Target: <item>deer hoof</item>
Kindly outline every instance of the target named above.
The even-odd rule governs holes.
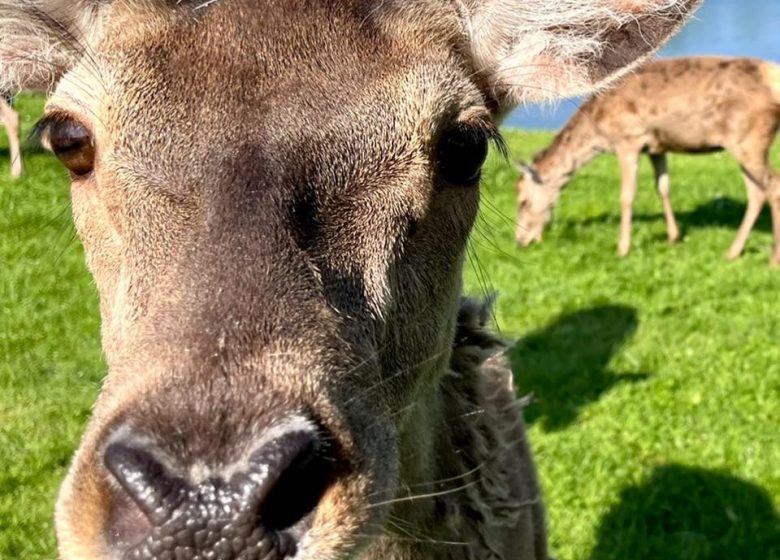
[[[737,249],[730,249],[726,254],[725,256],[728,261],[734,261],[738,259],[741,255],[742,251]]]

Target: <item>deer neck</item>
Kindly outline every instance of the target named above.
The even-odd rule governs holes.
[[[563,188],[577,171],[607,149],[607,143],[588,113],[581,110],[567,124],[556,137],[551,146],[539,155],[533,164],[544,184],[552,184],[559,188]]]
[[[462,307],[451,358],[440,383],[429,392],[406,423],[404,448],[410,453],[404,462],[409,472],[405,473],[386,524],[387,534],[373,543],[361,560],[410,560],[421,558],[432,560],[470,560],[474,558],[545,558],[543,514],[530,452],[524,442],[522,413],[512,387],[512,373],[500,353],[506,348],[500,339],[483,327],[485,309],[467,300]]]

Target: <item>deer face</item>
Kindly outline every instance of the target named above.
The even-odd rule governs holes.
[[[480,170],[501,113],[538,90],[569,94],[589,89],[662,41],[694,6],[694,1],[606,1],[561,9],[558,20],[521,27],[549,12],[546,2],[223,1],[205,3],[119,0],[70,4],[0,2],[0,54],[5,76],[21,85],[41,76],[40,56],[57,84],[38,129],[71,174],[74,218],[100,293],[104,351],[110,371],[57,504],[57,530],[63,559],[183,558],[312,559],[367,557],[371,535],[380,531],[392,499],[410,476],[420,479],[435,470],[431,409],[452,342],[465,243],[477,211]],[[559,61],[578,60],[561,73],[517,71]],[[607,48],[614,38],[623,51]]]
[[[550,222],[561,190],[569,178],[547,179],[542,177],[537,169],[531,166],[522,165],[521,171],[523,175],[517,183],[517,213],[516,240],[519,245],[525,247],[533,243],[542,241],[544,229]]]

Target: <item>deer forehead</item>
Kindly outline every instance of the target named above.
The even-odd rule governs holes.
[[[63,108],[82,117],[95,130],[104,182],[179,190],[208,182],[215,189],[227,169],[245,176],[277,174],[271,181],[308,183],[319,190],[358,185],[364,190],[381,183],[387,193],[408,197],[414,193],[417,216],[426,205],[425,178],[436,136],[468,109],[485,107],[484,95],[470,78],[472,72],[452,47],[460,38],[451,22],[442,27],[447,17],[425,18],[426,24],[406,22],[416,10],[373,12],[333,6],[305,11],[283,3],[266,15],[255,8],[242,13],[242,2],[216,3],[199,18],[183,17],[170,11],[143,13],[118,6],[110,12],[90,52],[63,78],[49,103],[50,109]],[[311,173],[316,168],[319,179],[312,182]],[[417,193],[407,192],[417,184]],[[399,195],[397,186],[408,191]]]
[[[149,121],[165,122],[166,129],[188,126],[208,135],[214,129],[223,135],[238,123],[251,123],[255,114],[271,114],[267,134],[312,124],[311,117],[320,114],[316,124],[334,120],[354,123],[372,114],[385,125],[390,122],[405,132],[427,133],[439,118],[466,106],[483,102],[481,94],[467,88],[472,71],[456,53],[456,44],[464,41],[451,21],[445,27],[441,13],[412,24],[408,21],[418,8],[397,13],[383,9],[324,3],[303,7],[298,3],[271,3],[277,10],[244,9],[245,2],[216,2],[198,19],[164,8],[142,13],[119,2],[93,28],[91,43],[76,66],[63,78],[50,104],[99,116],[114,135],[138,123],[159,136],[160,129],[148,129]],[[208,118],[222,120],[219,127],[200,128]],[[363,123],[361,128],[369,130],[373,122]]]

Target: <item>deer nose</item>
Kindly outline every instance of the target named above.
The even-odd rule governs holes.
[[[105,465],[121,489],[114,503],[109,539],[122,559],[139,560],[166,558],[194,560],[205,559],[287,560],[297,553],[298,543],[307,530],[316,507],[329,485],[333,461],[326,456],[323,441],[314,429],[297,429],[266,438],[240,469],[233,468],[229,478],[214,476],[197,482],[176,471],[176,466],[157,457],[154,451],[134,443],[113,442],[104,450]]]

